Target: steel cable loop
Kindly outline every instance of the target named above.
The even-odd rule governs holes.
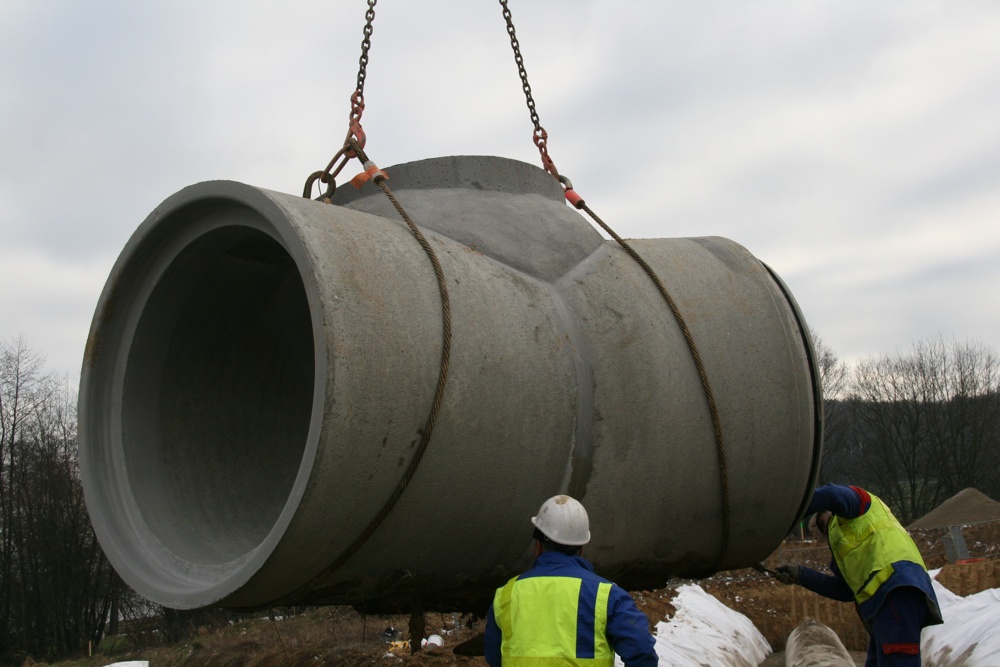
[[[729,477],[722,425],[712,387],[694,338],[680,310],[656,273],[637,252],[580,199],[576,207],[583,210],[609,234],[643,270],[652,280],[680,327],[698,372],[708,406],[713,426],[717,455],[719,463],[723,521],[722,538],[722,549],[716,562],[717,566],[728,551],[731,537],[731,502],[729,490]]]
[[[731,534],[731,504],[729,490],[728,472],[722,427],[713,391],[694,339],[681,312],[657,275],[638,253],[591,210],[573,189],[569,179],[559,173],[547,150],[547,133],[540,123],[512,18],[507,0],[499,0],[506,26],[530,116],[534,127],[533,140],[539,151],[544,169],[563,184],[567,200],[575,207],[583,210],[622,246],[652,280],[678,323],[697,368],[712,420],[720,471],[720,480],[723,508],[723,548],[716,563],[721,563],[723,556],[728,552]]]
[[[386,176],[380,172],[374,175],[372,180],[386,195],[428,257],[433,267],[439,290],[442,312],[442,337],[441,360],[436,390],[430,412],[421,433],[421,439],[401,479],[378,513],[348,548],[319,574],[292,593],[275,602],[270,606],[288,606],[298,603],[312,587],[345,564],[363,545],[391,512],[412,479],[429,444],[443,401],[449,371],[452,331],[450,300],[445,275],[435,252],[419,228],[412,220],[385,182]],[[369,159],[355,140],[351,139],[348,144],[362,162],[367,163]]]
[[[727,462],[722,426],[712,387],[693,336],[681,312],[656,273],[635,250],[586,205],[573,190],[569,181],[560,175],[547,150],[547,132],[541,126],[507,0],[499,0],[533,127],[533,141],[539,151],[544,169],[563,183],[568,198],[576,208],[583,210],[623,248],[651,279],[680,327],[698,372],[712,420],[720,473],[723,519],[722,548],[716,563],[720,563],[728,551],[731,537],[731,505]],[[392,510],[413,477],[429,443],[443,399],[448,373],[452,335],[450,303],[445,277],[439,261],[431,246],[385,182],[386,176],[379,171],[371,178],[388,198],[432,263],[438,284],[442,310],[442,353],[438,381],[432,408],[421,434],[421,440],[402,478],[380,511],[359,536],[339,557],[306,584],[273,604],[294,604],[317,582],[325,578],[349,560],[371,536]],[[330,194],[335,186],[332,180],[350,158],[356,157],[363,163],[370,162],[363,151],[364,135],[359,124],[364,108],[364,87],[376,0],[369,0],[356,89],[352,96],[351,125],[342,149],[331,161],[326,170],[313,174],[307,182],[306,193],[317,179],[331,183]],[[332,175],[331,169],[339,156],[345,157]]]
[[[270,606],[292,605],[302,600],[308,591],[343,565],[361,548],[391,512],[412,479],[429,444],[442,405],[449,370],[452,332],[450,301],[445,275],[435,252],[416,224],[412,220],[385,182],[386,176],[376,168],[372,180],[386,195],[430,260],[438,283],[442,313],[442,337],[441,360],[434,398],[429,415],[421,432],[421,439],[401,479],[378,513],[346,550],[318,574],[294,591],[274,602]],[[360,122],[364,109],[364,87],[373,30],[374,10],[377,0],[368,0],[368,4],[356,88],[351,98],[350,127],[342,147],[324,170],[313,173],[307,180],[303,196],[308,198],[316,180],[327,183],[328,189],[322,200],[328,203],[336,186],[334,179],[349,160],[356,157],[363,163],[370,162],[363,150],[365,138]]]

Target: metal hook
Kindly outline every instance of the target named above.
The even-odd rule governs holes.
[[[317,180],[327,184],[326,192],[316,199],[319,200],[329,200],[333,195],[336,189],[336,185],[334,177],[327,171],[320,170],[313,173],[307,178],[303,192],[303,198],[311,199],[312,189]]]

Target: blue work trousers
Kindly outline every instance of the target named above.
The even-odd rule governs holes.
[[[920,636],[929,612],[926,595],[919,589],[908,586],[901,586],[889,592],[881,607],[869,624],[871,635],[867,653],[865,667],[921,667],[920,647]]]

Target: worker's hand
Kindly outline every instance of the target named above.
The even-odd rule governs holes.
[[[775,571],[776,573],[776,578],[782,583],[787,585],[799,583],[799,566],[792,564],[785,564],[777,567]]]

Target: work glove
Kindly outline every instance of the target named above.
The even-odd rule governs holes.
[[[777,567],[775,571],[777,579],[782,583],[787,585],[799,583],[799,566],[792,564],[785,564]]]

